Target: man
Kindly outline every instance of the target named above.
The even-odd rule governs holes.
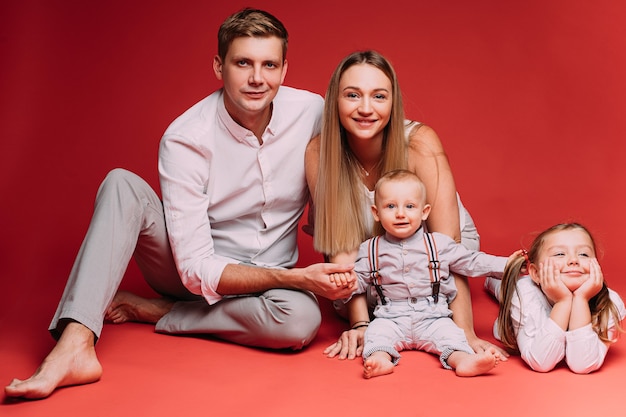
[[[249,346],[299,349],[311,342],[322,320],[314,293],[332,299],[347,297],[352,289],[334,287],[329,278],[330,273],[351,271],[352,265],[316,264],[306,268],[291,269],[297,260],[297,225],[308,198],[304,172],[304,151],[309,139],[319,134],[323,101],[319,95],[281,86],[286,74],[287,31],[279,20],[264,11],[247,9],[228,17],[218,31],[218,52],[213,65],[216,76],[224,86],[189,109],[171,124],[163,136],[159,153],[159,169],[163,204],[145,181],[125,170],[114,170],[106,177],[97,195],[93,218],[49,331],[59,340],[33,376],[23,381],[16,379],[4,389],[8,397],[45,398],[58,387],[96,382],[103,372],[93,347],[101,334],[103,318],[119,323],[129,320],[156,323],[156,330],[165,333],[204,333]],[[146,280],[164,298],[146,299],[124,292],[116,293],[128,263],[133,254]]]

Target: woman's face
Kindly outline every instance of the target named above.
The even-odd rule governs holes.
[[[365,140],[382,138],[383,131],[390,119],[392,107],[392,85],[388,77],[379,69],[368,64],[357,64],[347,69],[340,78],[339,88],[338,107],[340,123],[345,129],[350,140]]]

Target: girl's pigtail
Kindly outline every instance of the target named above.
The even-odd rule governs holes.
[[[527,251],[523,249],[521,255],[508,264],[505,268],[500,289],[500,307],[498,315],[498,332],[501,341],[507,349],[514,351],[518,351],[516,339],[516,334],[511,316],[511,306],[513,295],[516,291],[516,284],[523,268],[527,269],[529,264]]]
[[[612,343],[616,341],[615,339],[620,333],[624,331],[620,324],[621,318],[619,314],[619,311],[610,298],[609,290],[604,282],[602,288],[598,294],[597,294],[589,300],[589,306],[591,313],[592,319],[591,323],[594,330],[602,341],[606,343]],[[612,318],[616,330],[616,334],[610,334],[609,329],[609,325]]]

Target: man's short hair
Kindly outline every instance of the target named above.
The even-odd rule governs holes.
[[[218,54],[223,61],[233,40],[239,37],[268,37],[275,36],[282,40],[283,46],[283,61],[286,57],[288,41],[288,33],[282,22],[268,12],[258,9],[246,8],[228,17],[222,24],[218,32]]]

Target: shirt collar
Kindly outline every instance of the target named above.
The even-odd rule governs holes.
[[[410,243],[416,240],[421,240],[423,237],[424,230],[423,226],[419,226],[421,227],[412,235],[407,238],[401,239],[397,238],[393,236],[388,233],[385,233],[385,237],[389,242],[398,244],[403,243]]]
[[[228,112],[225,107],[223,95],[224,94],[223,89],[221,89],[218,101],[217,113],[218,117],[232,136],[240,142],[255,143],[258,145],[258,140],[250,130],[240,125],[236,122],[234,120]],[[271,105],[273,106],[270,120],[266,129],[266,135],[276,136],[277,127],[280,119],[277,114],[276,105],[276,100],[274,100]]]

